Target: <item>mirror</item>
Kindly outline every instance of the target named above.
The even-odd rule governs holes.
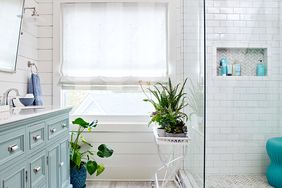
[[[21,30],[22,19],[24,3],[24,0],[0,0],[0,71],[11,72],[15,72],[16,70],[16,66],[18,50],[20,34]]]

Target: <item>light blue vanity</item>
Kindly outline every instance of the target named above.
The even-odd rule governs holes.
[[[50,109],[41,109],[20,110],[17,115],[6,114],[6,117],[0,119],[0,188],[71,188],[69,177],[69,114],[70,108],[56,109],[52,108]]]

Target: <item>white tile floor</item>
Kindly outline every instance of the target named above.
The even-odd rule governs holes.
[[[265,176],[208,176],[206,183],[207,184],[207,188],[272,188],[267,182]]]

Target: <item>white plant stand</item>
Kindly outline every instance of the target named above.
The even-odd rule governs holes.
[[[183,137],[159,137],[156,126],[155,128],[154,126],[153,131],[155,137],[155,141],[157,145],[158,151],[159,156],[163,166],[158,169],[155,174],[155,182],[156,188],[165,188],[169,181],[173,180],[177,186],[179,188],[184,188],[181,182],[181,180],[178,174],[178,172],[181,168],[184,169],[184,159],[190,139],[191,140],[189,136]],[[162,149],[160,148],[165,146],[169,146],[172,148],[171,149],[168,154],[166,154],[162,154],[161,150]],[[164,171],[164,177],[162,181],[159,180],[159,174]],[[182,159],[182,167],[178,164],[180,163]],[[165,158],[165,155],[169,156]]]

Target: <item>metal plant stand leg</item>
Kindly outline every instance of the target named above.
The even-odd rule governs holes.
[[[183,164],[186,152],[186,148],[190,139],[187,135],[187,137],[158,137],[157,131],[154,129],[155,140],[157,145],[159,157],[163,165],[156,171],[155,176],[155,182],[156,188],[165,188],[166,185],[172,180],[173,180],[178,188],[184,188],[181,182],[181,180],[178,174],[178,170],[182,168],[184,168],[184,164]],[[162,146],[168,147],[168,146],[172,147],[171,151],[167,154],[162,154],[161,149]],[[159,185],[159,176],[161,172],[164,172],[164,175],[163,179]],[[182,163],[182,165],[178,164]]]

